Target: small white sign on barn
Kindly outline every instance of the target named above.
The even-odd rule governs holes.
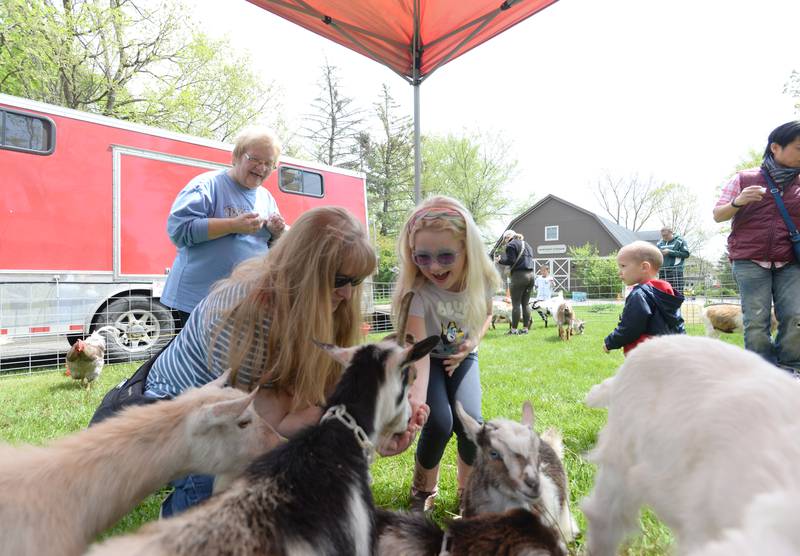
[[[568,247],[564,244],[555,244],[553,245],[541,245],[537,246],[537,254],[561,254],[566,253]]]

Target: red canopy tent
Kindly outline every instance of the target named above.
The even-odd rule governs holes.
[[[421,171],[419,109],[419,84],[436,69],[552,4],[557,0],[506,0],[501,3],[497,0],[247,0],[252,3],[387,66],[414,86],[415,158],[415,199],[420,201],[420,175]]]

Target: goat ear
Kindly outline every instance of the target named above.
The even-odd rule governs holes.
[[[226,369],[221,375],[206,385],[209,387],[223,388],[227,386],[232,370],[231,368]]]
[[[355,352],[359,350],[361,346],[355,346],[348,348],[342,348],[334,345],[321,342],[312,339],[312,342],[320,348],[327,352],[331,357],[346,367],[349,366]]]
[[[531,402],[527,399],[523,404],[522,409],[522,413],[521,424],[525,425],[532,429],[534,425],[535,421],[535,416],[533,408]]]
[[[436,347],[440,340],[440,336],[432,335],[421,341],[416,343],[405,349],[405,354],[403,360],[403,365],[406,365],[418,360],[427,355]]]
[[[481,429],[481,425],[477,421],[464,411],[463,407],[460,401],[456,401],[456,412],[458,417],[462,424],[467,436],[472,442],[477,443],[477,437]]]
[[[210,412],[211,422],[214,424],[230,419],[239,417],[253,403],[259,389],[255,389],[249,394],[237,399],[218,402],[210,406]]]

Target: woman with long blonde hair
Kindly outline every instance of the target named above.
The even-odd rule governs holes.
[[[447,443],[455,431],[458,443],[458,483],[460,492],[466,483],[477,448],[467,437],[455,413],[455,402],[459,400],[467,413],[481,421],[481,399],[477,347],[491,322],[491,295],[501,284],[500,278],[484,248],[478,229],[471,215],[457,200],[442,195],[426,199],[407,219],[400,236],[398,246],[401,269],[393,301],[393,307],[400,307],[399,301],[409,290],[415,293],[409,312],[407,330],[418,339],[439,334],[441,341],[428,357],[416,362],[417,378],[410,392],[411,405],[415,415],[427,415],[417,448],[410,502],[412,510],[430,510],[437,491],[439,464]]]
[[[230,277],[219,282],[191,314],[186,326],[154,362],[147,378],[145,395],[152,398],[172,398],[189,388],[204,385],[231,367],[233,384],[247,390],[262,385],[256,403],[257,411],[283,435],[290,436],[303,427],[318,422],[321,415],[320,407],[341,376],[342,368],[313,344],[312,340],[344,346],[354,346],[360,339],[362,281],[376,270],[376,256],[361,223],[345,209],[337,207],[319,207],[304,213],[265,256],[250,259],[237,266]],[[171,515],[210,496],[214,478],[204,476],[191,476],[176,482],[176,489],[162,506],[162,515]]]

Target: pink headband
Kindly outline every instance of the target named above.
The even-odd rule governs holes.
[[[418,228],[418,224],[424,219],[434,220],[437,219],[444,219],[456,224],[458,228],[465,228],[465,218],[459,211],[450,207],[440,206],[430,206],[418,210],[412,217],[410,221],[409,232],[411,238]]]

